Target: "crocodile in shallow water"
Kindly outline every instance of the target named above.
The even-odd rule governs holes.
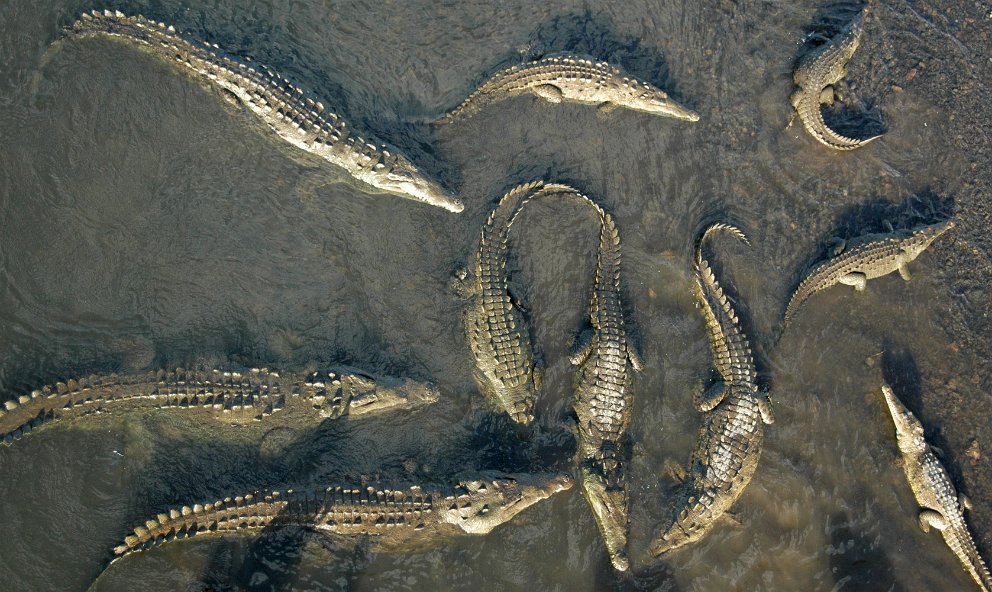
[[[463,204],[422,173],[394,148],[385,145],[371,137],[364,138],[355,133],[338,115],[326,110],[322,103],[263,66],[221,51],[218,47],[195,39],[167,25],[138,16],[127,16],[119,12],[94,11],[83,16],[65,31],[67,37],[103,36],[133,43],[200,76],[203,81],[216,86],[245,106],[281,138],[293,146],[318,156],[345,170],[353,177],[380,190],[456,212],[463,211]]]
[[[749,483],[758,465],[763,438],[764,424],[771,424],[774,420],[767,394],[759,390],[755,382],[756,373],[749,342],[728,299],[703,254],[704,243],[711,233],[718,231],[728,232],[746,243],[746,236],[732,225],[717,223],[705,230],[697,243],[695,260],[696,270],[695,293],[704,316],[716,368],[722,380],[695,397],[696,408],[705,415],[690,462],[688,474],[676,502],[671,521],[657,538],[649,551],[656,556],[699,540],[710,530],[717,520],[731,508]]]
[[[532,421],[537,392],[540,385],[541,369],[537,363],[528,325],[519,307],[510,296],[507,274],[508,240],[510,228],[525,205],[532,200],[549,197],[575,198],[590,203],[586,197],[568,186],[535,181],[517,186],[505,194],[484,225],[472,274],[460,278],[461,292],[470,299],[464,318],[467,336],[476,365],[476,380],[498,409],[507,412],[516,423],[527,424]]]
[[[438,400],[438,393],[434,385],[388,377],[375,377],[355,369],[340,366],[332,370],[309,373],[281,373],[258,368],[239,371],[219,369],[159,371],[136,374],[97,375],[58,383],[5,402],[0,412],[0,443],[8,445],[43,426],[103,413],[117,413],[150,409],[173,409],[194,414],[205,415],[227,423],[242,424],[260,420],[283,410],[303,420],[365,415],[392,409],[413,409]]]
[[[826,125],[820,105],[833,103],[835,92],[833,86],[839,82],[847,75],[846,65],[858,48],[864,28],[864,10],[856,18],[831,40],[802,58],[794,71],[794,81],[798,88],[791,96],[791,102],[802,124],[811,136],[829,148],[845,151],[859,148],[881,136],[876,136],[865,139],[853,139],[836,133]]]
[[[321,533],[347,535],[367,535],[379,542],[392,545],[406,541],[431,539],[458,534],[482,535],[507,522],[532,505],[572,486],[572,477],[562,473],[512,474],[485,472],[459,481],[449,492],[415,486],[401,489],[381,489],[367,486],[333,487],[315,491],[293,491],[249,494],[171,510],[145,522],[114,549],[115,561],[123,557],[172,540],[209,535],[251,535],[276,526],[293,526],[311,529]]]
[[[948,474],[924,438],[924,430],[922,424],[896,397],[888,385],[883,385],[882,390],[885,401],[895,426],[898,447],[902,455],[902,465],[920,509],[918,519],[920,528],[927,533],[932,527],[938,530],[946,543],[958,558],[967,572],[984,592],[992,592],[992,577],[978,552],[963,516],[963,511],[971,506],[964,494],[958,494]]]
[[[471,116],[487,105],[527,93],[532,93],[552,103],[571,102],[598,105],[604,113],[620,107],[690,121],[698,121],[699,115],[675,102],[663,91],[648,83],[629,77],[614,66],[584,55],[554,54],[538,60],[504,69],[492,76],[453,110],[437,121],[443,124]]]
[[[626,548],[628,524],[628,504],[625,473],[625,455],[627,432],[631,417],[631,370],[641,370],[643,365],[625,331],[620,288],[620,240],[613,218],[597,207],[602,221],[595,279],[589,313],[592,329],[581,338],[571,359],[572,364],[579,366],[574,406],[578,423],[579,460],[581,465],[582,489],[595,517],[614,568],[625,571],[628,567]]]
[[[901,277],[908,281],[911,277],[907,264],[915,259],[939,236],[954,227],[954,220],[949,220],[937,224],[916,226],[912,229],[865,235],[848,241],[837,240],[832,247],[832,256],[815,267],[801,282],[789,302],[784,317],[784,325],[788,326],[803,303],[812,295],[839,283],[853,286],[856,291],[864,291],[867,281],[898,271]]]

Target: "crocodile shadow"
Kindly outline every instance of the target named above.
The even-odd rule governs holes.
[[[830,106],[823,106],[824,121],[828,128],[841,135],[858,138],[870,138],[884,134],[887,130],[878,105],[878,99],[851,95],[855,85],[848,82],[846,78],[836,85],[845,88],[844,97]],[[844,27],[866,8],[866,4],[859,2],[834,2],[818,7],[806,31],[803,41],[796,55],[793,66],[794,70],[803,58],[819,49],[843,31]]]
[[[837,577],[833,590],[840,592],[904,592],[904,588],[899,585],[895,577],[895,568],[884,552],[878,548],[877,533],[867,532],[852,520],[848,513],[841,511],[833,515],[828,519],[826,527],[830,538],[830,546],[826,549],[831,570]],[[861,498],[861,494],[854,497]]]

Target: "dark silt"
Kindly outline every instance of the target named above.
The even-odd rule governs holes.
[[[927,590],[968,589],[971,583],[939,536],[922,534],[878,386],[886,379],[921,420],[957,485],[975,504],[967,516],[982,554],[992,556],[992,289],[992,102],[992,8],[966,0],[873,2],[847,78],[867,117],[847,122],[883,137],[852,153],[832,153],[790,122],[793,67],[818,19],[848,19],[852,5],[718,1],[694,3],[458,2],[111,2],[109,7],[154,18],[267,65],[330,104],[353,125],[399,147],[419,168],[458,192],[466,208],[459,215],[388,195],[371,195],[319,161],[287,150],[214,91],[169,64],[117,41],[74,40],[45,55],[61,29],[94,5],[79,2],[7,0],[0,7],[0,399],[75,375],[207,364],[303,369],[336,363],[438,383],[442,400],[418,411],[306,426],[273,421],[251,429],[226,428],[167,412],[97,418],[57,427],[0,451],[0,589],[82,590],[95,580],[131,527],[181,504],[261,489],[340,483],[446,483],[465,470],[533,471],[572,468],[570,347],[587,314],[599,227],[583,207],[565,202],[534,203],[512,230],[511,283],[527,309],[546,370],[534,426],[522,429],[494,411],[476,387],[451,273],[472,260],[484,220],[503,192],[538,177],[573,185],[614,215],[623,244],[623,302],[647,368],[635,377],[628,469],[630,572],[614,573],[580,488],[559,494],[484,537],[467,537],[406,551],[288,529],[168,545],[117,563],[99,582],[98,590]],[[701,417],[691,406],[693,388],[710,380],[710,349],[691,292],[693,238],[717,219],[743,227],[754,246],[714,239],[712,259],[750,333],[762,384],[769,387],[776,412],[755,477],[727,519],[699,543],[654,560],[645,551],[671,511],[676,484],[665,467],[687,462]],[[661,88],[701,117],[695,123],[621,110],[603,116],[594,108],[524,96],[491,105],[470,119],[439,128],[425,124],[458,104],[486,75],[517,61],[557,50],[593,55]],[[831,239],[937,220],[954,213],[958,225],[910,265],[912,282],[893,274],[870,282],[863,294],[841,285],[816,295],[776,342],[788,295]]]

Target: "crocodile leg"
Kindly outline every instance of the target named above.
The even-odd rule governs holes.
[[[560,88],[551,84],[542,84],[532,88],[532,90],[535,94],[549,102],[555,104],[561,103],[563,99],[563,94]]]
[[[948,527],[948,522],[944,516],[938,511],[930,509],[921,509],[919,516],[919,526],[924,533],[929,533],[931,528],[941,531]]]
[[[908,281],[912,280],[912,276],[908,268],[907,262],[904,261],[899,264],[898,271],[900,276],[903,280]]]
[[[867,279],[866,274],[859,272],[851,272],[840,277],[839,282],[843,284],[853,286],[856,291],[860,292],[865,290]]]
[[[598,110],[600,115],[607,115],[611,113],[616,110],[620,106],[615,103],[607,101],[599,105]]]
[[[569,358],[571,365],[581,365],[589,356],[593,348],[595,339],[595,330],[588,328],[578,336],[570,354]]]
[[[766,391],[761,391],[759,395],[756,399],[758,409],[764,424],[769,425],[773,424],[775,420],[775,416],[768,392]]]
[[[828,257],[832,258],[842,254],[846,247],[846,240],[842,238],[838,237],[832,237],[829,242],[828,253]]]
[[[699,412],[707,412],[713,409],[723,401],[728,392],[725,382],[717,382],[704,392],[700,393],[694,397],[694,405]]]
[[[835,96],[834,88],[831,86],[827,86],[821,90],[820,99],[820,103],[825,105],[832,106],[834,102]]]

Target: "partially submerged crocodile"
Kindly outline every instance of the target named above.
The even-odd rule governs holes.
[[[764,424],[772,424],[774,418],[767,394],[759,390],[756,384],[756,373],[750,346],[730,301],[722,289],[702,251],[707,238],[714,232],[725,231],[746,242],[746,238],[740,230],[730,225],[719,223],[706,228],[697,243],[695,260],[696,270],[695,293],[704,316],[716,367],[722,380],[695,397],[696,408],[705,415],[690,462],[688,475],[675,505],[671,522],[656,539],[649,552],[656,556],[699,540],[712,528],[716,521],[730,509],[749,483],[758,465],[763,439]]]
[[[572,364],[579,366],[574,406],[578,422],[578,439],[583,491],[595,517],[615,570],[626,570],[629,566],[626,551],[628,524],[628,504],[625,473],[625,455],[627,432],[631,417],[631,370],[641,371],[643,364],[625,332],[620,289],[620,269],[621,257],[619,236],[612,217],[597,207],[602,221],[595,279],[589,313],[592,330],[583,337],[571,358]]]
[[[541,378],[541,369],[535,360],[535,353],[527,323],[519,307],[513,302],[508,289],[507,266],[509,230],[525,204],[534,199],[553,196],[589,200],[569,186],[536,181],[517,186],[504,195],[489,217],[481,233],[479,248],[472,274],[461,279],[462,292],[471,299],[465,314],[466,332],[476,365],[476,378],[482,389],[502,411],[506,411],[515,422],[528,425],[533,419],[533,411]]]
[[[572,477],[563,473],[512,474],[486,472],[458,481],[451,490],[426,489],[416,486],[394,490],[371,487],[334,487],[308,492],[294,490],[230,497],[210,503],[186,506],[163,513],[139,526],[114,550],[115,560],[172,540],[209,535],[256,534],[276,526],[293,526],[311,529],[321,533],[345,535],[368,535],[383,543],[394,544],[414,539],[437,538],[459,534],[482,535],[509,521],[530,506],[572,486]]]
[[[821,108],[822,104],[833,104],[835,92],[833,85],[839,82],[847,75],[846,65],[858,48],[864,28],[864,10],[858,16],[830,41],[803,57],[799,62],[794,72],[794,81],[798,88],[791,96],[791,102],[796,111],[801,122],[810,135],[825,146],[836,150],[847,151],[862,147],[881,136],[876,136],[865,139],[854,139],[836,133],[826,125]]]
[[[435,182],[428,178],[394,148],[385,145],[371,137],[358,136],[338,115],[326,110],[322,103],[263,66],[221,51],[218,47],[195,39],[163,23],[149,20],[141,16],[127,16],[119,12],[94,11],[83,15],[65,32],[68,37],[104,36],[133,43],[200,76],[201,80],[214,85],[239,101],[287,143],[318,156],[345,170],[353,177],[380,190],[456,212],[463,211],[463,204]]]
[[[552,103],[571,102],[598,105],[603,112],[610,112],[619,107],[691,121],[698,121],[699,114],[674,102],[666,93],[649,83],[632,78],[610,64],[585,55],[553,54],[538,60],[504,69],[493,75],[451,112],[439,119],[437,123],[447,123],[470,116],[486,106],[521,94],[532,93]]]
[[[342,367],[332,370],[309,373],[280,373],[258,368],[240,371],[211,369],[197,370],[154,371],[149,373],[97,375],[58,383],[5,402],[0,413],[0,443],[8,445],[38,428],[59,422],[104,413],[116,413],[149,409],[171,409],[208,416],[227,423],[242,424],[257,421],[288,408],[288,412],[313,419],[365,415],[396,408],[412,409],[437,401],[439,397],[436,388],[429,384],[388,377],[375,377],[354,369]]]
[[[867,281],[898,271],[901,277],[908,281],[911,277],[907,264],[915,259],[938,237],[954,227],[954,220],[948,220],[937,224],[917,226],[911,229],[864,235],[850,241],[835,240],[830,258],[816,266],[801,282],[789,302],[784,317],[784,325],[788,326],[801,306],[809,297],[838,283],[853,286],[856,291],[864,291]]]
[[[937,529],[979,588],[985,592],[992,592],[992,577],[976,548],[963,516],[963,510],[972,506],[964,495],[957,492],[948,474],[924,438],[924,429],[921,423],[896,397],[888,385],[883,385],[882,390],[885,401],[895,426],[898,447],[902,455],[902,465],[915,497],[920,506],[918,520],[920,528],[927,533],[932,528]]]

